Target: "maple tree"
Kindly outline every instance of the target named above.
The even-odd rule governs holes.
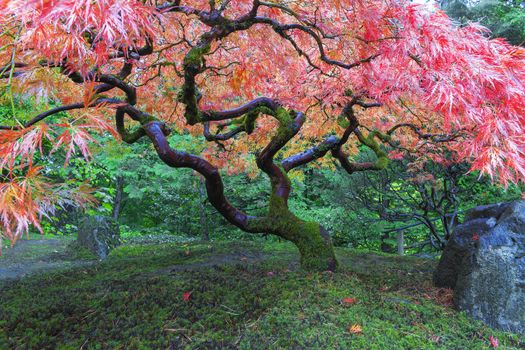
[[[27,121],[13,111],[0,130],[0,165],[3,169],[0,190],[0,216],[5,235],[14,242],[31,224],[36,225],[57,201],[69,196],[78,201],[87,201],[86,191],[60,191],[42,175],[38,164],[48,153],[63,149],[67,160],[76,151],[90,158],[89,146],[95,142],[92,132],[110,132],[130,144],[148,138],[162,161],[173,168],[190,168],[204,176],[209,201],[227,220],[246,232],[275,234],[296,244],[300,252],[302,265],[307,269],[334,270],[337,264],[329,235],[317,222],[305,222],[287,208],[291,189],[289,172],[313,161],[322,166],[337,165],[349,172],[385,169],[390,159],[403,157],[407,152],[438,162],[472,161],[472,167],[503,182],[518,181],[525,175],[524,120],[525,51],[502,40],[489,40],[483,27],[473,24],[459,28],[441,11],[402,0],[294,0],[271,2],[257,0],[189,1],[115,0],[1,0],[0,4],[1,48],[4,102],[14,104],[17,98],[38,98],[40,111]],[[271,179],[272,190],[266,217],[254,217],[229,203],[221,176],[226,173],[262,171]],[[167,138],[173,130],[204,136],[210,146],[197,156],[172,147]],[[371,149],[378,160],[361,164],[352,159],[361,147]]]

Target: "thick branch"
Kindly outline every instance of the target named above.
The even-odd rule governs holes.
[[[242,116],[259,108],[264,107],[268,109],[270,114],[275,113],[280,106],[278,102],[272,99],[265,97],[260,97],[241,106],[230,110],[218,111],[206,111],[202,112],[202,116],[203,120],[208,121],[219,121],[223,120],[236,118]]]
[[[145,130],[141,127],[133,132],[128,132],[125,127],[124,121],[124,117],[126,113],[126,108],[120,108],[116,110],[115,118],[117,130],[121,137],[123,141],[129,144],[134,143],[146,135]]]
[[[224,194],[224,187],[219,170],[207,161],[197,156],[175,150],[170,147],[166,137],[167,132],[163,123],[154,121],[142,126],[152,142],[160,158],[168,165],[175,168],[190,168],[200,173],[206,180],[206,187],[209,201],[228,221],[244,231],[251,232],[248,223],[248,221],[254,218],[247,215],[233,206],[226,198]]]
[[[298,113],[286,111],[284,108],[280,107],[276,112],[274,116],[279,122],[279,127],[276,134],[265,148],[257,157],[257,164],[259,168],[269,176],[272,184],[272,194],[283,199],[286,204],[291,190],[290,183],[285,171],[274,163],[274,156],[297,134],[304,123],[305,117],[302,113]]]
[[[340,142],[340,139],[334,136],[331,136],[318,145],[307,150],[303,152],[289,157],[285,159],[281,162],[281,165],[286,172],[298,167],[309,163],[315,160],[322,158]]]

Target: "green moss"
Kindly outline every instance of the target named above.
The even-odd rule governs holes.
[[[208,44],[196,46],[189,50],[184,59],[184,65],[185,75],[184,73],[185,82],[182,88],[182,94],[178,97],[185,105],[186,103],[185,117],[189,125],[194,125],[202,121],[202,116],[198,107],[198,92],[195,83],[195,78],[204,62],[204,56],[210,52],[211,47],[209,43]]]
[[[375,153],[378,158],[374,165],[375,165],[374,170],[381,170],[385,169],[388,165],[389,161],[387,153],[383,150],[381,146],[375,139],[378,133],[374,132],[370,132],[369,137],[364,137],[360,132],[356,133],[358,138],[361,143],[369,148]]]
[[[274,114],[275,117],[280,123],[283,127],[289,127],[292,125],[293,121],[293,117],[292,117],[290,112],[283,107],[278,107]]]
[[[173,245],[123,246],[114,251],[107,262],[94,267],[32,277],[0,287],[0,349],[164,349],[458,349],[490,349],[490,335],[497,336],[501,349],[519,349],[525,345],[518,335],[493,330],[436,301],[440,291],[430,286],[434,261],[378,255],[338,249],[343,265],[337,274],[313,273],[293,269],[297,251],[291,244],[236,243]],[[232,262],[210,265],[195,265],[195,261],[207,261],[223,254],[232,254]],[[265,258],[256,263],[242,261],[239,257],[268,251]],[[350,334],[348,327],[358,323],[362,328],[362,334]],[[349,296],[358,302],[348,307],[341,301]],[[183,299],[183,292],[193,292],[188,302]]]
[[[284,199],[274,194],[270,198],[268,217],[258,219],[253,222],[251,228],[261,232],[268,232],[273,233],[295,244],[299,251],[301,256],[301,265],[304,269],[312,271],[321,271],[332,270],[336,268],[337,264],[332,244],[329,237],[323,237],[320,224],[313,222],[306,222],[300,219],[289,210]]]
[[[184,59],[184,64],[185,66],[194,65],[200,65],[203,61],[204,56],[210,52],[211,46],[209,43],[203,46],[196,46],[189,50]]]
[[[259,115],[259,111],[255,111],[250,113],[249,113],[245,116],[243,121],[244,129],[248,135],[252,134],[254,130],[256,125],[256,121]]]
[[[72,260],[98,260],[98,258],[90,251],[86,248],[81,246],[77,241],[73,241],[66,247],[65,254]]]
[[[390,161],[386,155],[386,154],[380,157],[379,157],[375,164],[376,164],[377,168],[379,169],[383,169],[387,168],[387,167]]]
[[[337,122],[339,126],[345,129],[349,127],[350,126],[350,122],[349,121],[344,115],[339,115],[337,119]]]

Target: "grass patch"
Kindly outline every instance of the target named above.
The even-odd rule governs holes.
[[[517,335],[494,331],[454,311],[448,304],[450,295],[431,286],[430,277],[435,261],[393,257],[339,250],[342,267],[338,273],[306,273],[297,269],[297,257],[294,248],[287,244],[239,243],[195,243],[187,244],[125,245],[114,250],[107,261],[92,267],[31,277],[0,287],[0,349],[20,348],[53,349],[248,349],[489,349],[489,335],[498,336],[501,347],[508,349],[523,347]],[[352,333],[348,328],[358,324],[363,331]],[[245,256],[257,256],[257,261],[246,261]],[[356,299],[350,304],[342,302],[346,298]],[[269,253],[276,250],[280,253],[270,257]],[[192,292],[187,301],[183,295]]]

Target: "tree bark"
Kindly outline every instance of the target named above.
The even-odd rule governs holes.
[[[200,220],[203,239],[206,241],[210,241],[208,226],[208,222],[206,212],[205,199],[206,201],[206,192],[205,179],[201,176],[199,174],[199,192],[200,214]]]
[[[329,234],[318,222],[308,222],[300,219],[289,210],[284,199],[276,195],[272,195],[270,201],[269,212],[267,216],[251,220],[249,224],[249,229],[256,232],[261,232],[270,233],[278,236],[295,244],[300,253],[301,259],[301,267],[307,270],[314,271],[335,271],[338,264],[334,251],[332,242]]]
[[[120,175],[116,177],[116,192],[113,205],[112,218],[116,221],[118,221],[122,206],[123,193],[124,181],[124,177]]]
[[[304,225],[310,229],[304,231],[304,234],[299,237],[295,244],[298,248],[301,256],[301,265],[305,270],[320,271],[335,271],[338,265],[333,246],[330,236],[326,229],[316,222],[309,222]]]

